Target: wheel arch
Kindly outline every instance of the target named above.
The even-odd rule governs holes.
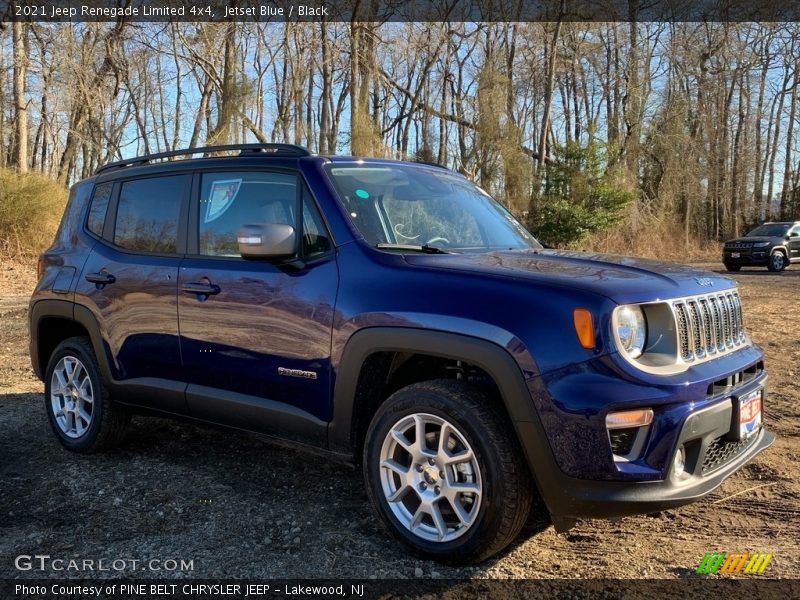
[[[486,372],[497,387],[502,404],[514,428],[529,465],[533,471],[534,453],[543,459],[542,450],[553,457],[522,372],[519,366],[508,351],[493,342],[467,335],[424,329],[389,327],[374,327],[357,331],[347,342],[338,366],[333,394],[333,418],[328,429],[329,449],[353,454],[357,452],[358,441],[355,437],[358,418],[371,418],[371,415],[359,415],[360,399],[356,397],[360,379],[364,374],[371,357],[384,353],[397,352],[419,354],[466,362]],[[532,423],[539,433],[536,441],[521,439],[518,423]]]
[[[49,358],[60,342],[70,337],[85,336],[89,338],[100,368],[101,373],[106,381],[111,381],[108,357],[96,318],[86,307],[65,300],[45,299],[34,303],[30,310],[30,352],[32,368],[39,379],[43,379]]]

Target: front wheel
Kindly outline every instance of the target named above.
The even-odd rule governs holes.
[[[45,404],[52,429],[64,447],[75,452],[90,453],[110,448],[119,443],[123,438],[131,416],[127,410],[111,401],[101,378],[96,358],[88,338],[74,337],[65,340],[58,345],[49,360],[45,380]]]
[[[510,423],[485,395],[465,383],[449,380],[435,380],[411,385],[396,392],[379,408],[370,425],[365,443],[363,466],[366,488],[373,507],[389,531],[415,553],[425,557],[453,563],[472,563],[484,560],[508,546],[524,526],[531,506],[533,485]]]
[[[725,267],[728,272],[739,272],[741,269],[741,265],[737,265],[725,263]]]
[[[770,255],[768,263],[768,270],[771,272],[780,272],[786,268],[786,258],[784,254],[780,251],[776,250]]]

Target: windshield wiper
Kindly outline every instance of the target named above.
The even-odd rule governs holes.
[[[422,245],[404,244],[379,243],[374,246],[379,249],[408,251],[432,254],[449,254],[450,252],[438,247],[426,244]]]

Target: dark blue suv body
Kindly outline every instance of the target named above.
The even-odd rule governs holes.
[[[238,155],[158,162],[164,155],[114,163],[74,186],[55,242],[40,258],[40,279],[30,303],[31,358],[35,372],[44,380],[49,419],[62,444],[74,451],[94,451],[119,440],[132,410],[211,422],[305,445],[363,465],[367,493],[387,528],[415,552],[442,560],[476,561],[503,549],[521,531],[536,489],[560,530],[582,517],[611,517],[675,507],[703,496],[772,443],[773,435],[760,426],[767,379],[761,350],[746,337],[736,282],[719,275],[665,263],[544,249],[487,194],[456,174],[437,166],[372,159],[312,156],[297,146],[237,146]]]

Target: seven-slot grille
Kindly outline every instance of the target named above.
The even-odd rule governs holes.
[[[741,303],[738,293],[734,291],[682,299],[673,303],[677,326],[679,353],[682,359],[687,362],[712,358],[741,346],[746,342],[742,316]]]
[[[727,250],[747,250],[752,247],[752,243],[737,242],[739,243],[735,243],[725,244],[724,249]]]

